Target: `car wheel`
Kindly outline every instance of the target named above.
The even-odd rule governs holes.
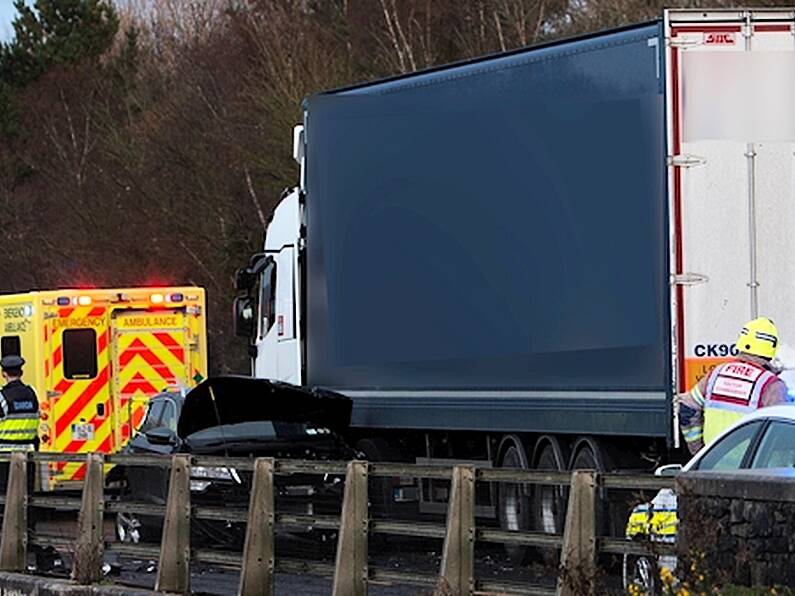
[[[119,512],[116,517],[116,536],[120,543],[137,544],[147,541],[147,533],[145,527],[136,514],[127,512]]]
[[[637,588],[640,592],[649,596],[653,596],[659,593],[658,567],[654,558],[649,556],[627,555],[623,557],[623,581],[624,589],[629,590],[631,586]]]

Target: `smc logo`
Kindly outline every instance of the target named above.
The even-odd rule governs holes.
[[[704,43],[708,45],[735,45],[735,38],[734,34],[730,33],[705,33]]]

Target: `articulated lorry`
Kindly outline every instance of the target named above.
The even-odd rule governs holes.
[[[304,102],[303,123],[293,135],[301,180],[275,207],[263,247],[238,274],[236,331],[250,340],[254,376],[334,390],[353,399],[351,438],[368,458],[425,462],[476,461],[480,465],[548,469],[648,469],[682,455],[673,397],[732,353],[740,325],[759,314],[773,318],[785,339],[795,337],[795,234],[791,233],[795,214],[795,15],[792,10],[700,11],[671,10],[658,21],[478,59],[311,96]],[[555,492],[506,486],[492,499],[490,511],[508,528],[560,526]],[[418,499],[424,510],[438,506],[432,488],[391,486],[386,500]]]

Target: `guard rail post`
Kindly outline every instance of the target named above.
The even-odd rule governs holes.
[[[475,494],[475,469],[471,466],[454,466],[447,516],[446,529],[438,590],[441,593],[450,593],[456,596],[471,595],[474,590]]]
[[[0,544],[0,570],[12,572],[24,572],[26,567],[27,551],[27,503],[28,499],[27,472],[27,452],[13,452],[10,459],[7,480],[6,498]]]
[[[25,571],[28,555],[28,452],[18,451],[11,454],[11,460],[8,465],[5,512],[3,516],[3,532],[0,541],[0,571]]]
[[[104,478],[103,469],[104,459],[101,454],[87,454],[86,471],[83,487],[81,507],[79,515],[79,529],[72,572],[72,578],[81,584],[91,584],[99,581],[102,576],[102,568],[104,552],[103,520],[104,512]]]
[[[336,556],[333,589],[333,596],[365,596],[367,592],[368,568],[368,464],[364,461],[350,461],[347,468]]]
[[[190,458],[186,455],[175,455],[172,459],[168,497],[164,522],[155,591],[186,593],[190,590],[190,516],[191,512],[190,495]]]
[[[594,470],[577,470],[572,472],[571,485],[564,530],[561,558],[561,570],[557,584],[557,595],[562,596],[573,596],[595,593],[596,549],[596,508],[597,474]]]
[[[274,464],[273,458],[256,458],[254,468],[254,473],[249,505],[239,591],[239,596],[272,596],[274,589],[274,488],[273,480]]]

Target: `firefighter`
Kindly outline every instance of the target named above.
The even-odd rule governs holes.
[[[742,329],[736,343],[739,355],[731,361],[716,366],[687,393],[678,396],[680,426],[689,450],[693,454],[716,438],[721,432],[745,415],[759,408],[788,402],[786,383],[779,379],[772,364],[778,345],[778,331],[770,319],[762,317],[748,322]]]

